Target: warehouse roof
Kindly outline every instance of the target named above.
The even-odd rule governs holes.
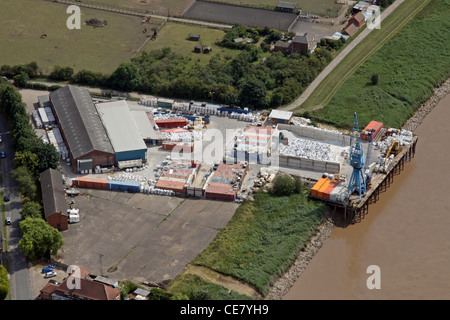
[[[155,130],[153,126],[148,117],[149,112],[148,114],[146,111],[140,110],[131,110],[131,113],[133,117],[141,135],[142,139],[147,140],[161,140],[162,138],[162,134],[158,131]]]
[[[269,118],[272,118],[285,120],[289,120],[292,118],[293,112],[288,111],[276,110],[272,110],[269,116]]]
[[[43,203],[45,218],[47,218],[57,213],[62,213],[63,215],[67,215],[67,204],[65,198],[65,193],[63,184],[62,179],[62,174],[58,171],[50,168],[40,174],[40,180],[42,192]]]
[[[143,140],[140,132],[129,108],[125,100],[119,100],[112,102],[100,103],[96,105],[99,114],[102,120],[114,149],[115,153],[135,150],[140,150],[147,149],[146,145]]]
[[[95,150],[113,154],[114,152],[110,141],[95,107],[88,90],[84,88],[69,85],[50,93],[50,98],[57,118],[64,133],[70,150],[74,158],[76,159]]]

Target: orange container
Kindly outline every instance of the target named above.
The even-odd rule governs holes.
[[[320,178],[316,184],[311,188],[311,196],[317,197],[318,195],[318,191],[322,185],[326,182],[327,178]]]
[[[336,181],[332,181],[329,185],[327,189],[325,190],[323,194],[323,198],[328,200],[330,199],[330,195],[331,193],[339,183]]]
[[[322,198],[324,198],[324,194],[327,189],[330,185],[332,181],[333,180],[326,179],[326,181],[324,183],[319,189],[317,193],[317,197]]]
[[[89,178],[85,177],[78,177],[73,180],[73,186],[86,188],[99,189],[107,189],[108,184],[108,180],[106,179]]]

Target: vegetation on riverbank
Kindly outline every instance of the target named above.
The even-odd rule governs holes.
[[[296,258],[298,253],[316,232],[316,228],[325,218],[327,214],[327,207],[323,203],[314,201],[308,199],[308,188],[301,188],[303,191],[286,196],[279,196],[269,192],[256,192],[254,201],[247,201],[240,205],[230,222],[218,235],[214,241],[198,256],[193,260],[192,264],[203,266],[245,282],[252,286],[263,295],[267,293],[269,288],[278,277],[283,274]]]

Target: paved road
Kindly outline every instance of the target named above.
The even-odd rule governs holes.
[[[333,70],[366,36],[371,33],[373,29],[366,27],[348,46],[344,48],[342,52],[334,59],[330,63],[315,79],[306,89],[298,99],[291,104],[284,107],[278,109],[282,110],[292,110],[302,105],[309,97],[320,84]],[[386,9],[381,15],[381,22],[399,6],[405,0],[397,0]]]
[[[6,254],[9,268],[10,284],[10,294],[11,300],[25,300],[34,299],[31,295],[32,287],[30,282],[31,278],[28,273],[27,264],[25,257],[18,248],[18,243],[21,238],[21,232],[19,227],[21,206],[21,202],[17,184],[11,176],[10,172],[12,168],[12,160],[14,156],[14,151],[12,147],[11,135],[7,130],[5,119],[0,115],[0,130],[3,140],[0,145],[0,150],[5,152],[7,157],[0,160],[0,165],[2,177],[2,187],[4,194],[10,194],[10,201],[5,203],[5,216],[11,217],[12,223],[7,229],[8,253]]]

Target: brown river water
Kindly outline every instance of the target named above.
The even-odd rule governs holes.
[[[431,111],[414,133],[419,137],[415,156],[411,162],[407,162],[401,174],[394,176],[394,181],[386,192],[380,193],[380,201],[369,206],[369,213],[361,222],[345,227],[336,227],[306,269],[284,297],[285,300],[334,299],[450,299],[450,93]],[[379,289],[368,289],[366,282],[373,272],[367,272],[367,268],[373,264],[379,267]]]

